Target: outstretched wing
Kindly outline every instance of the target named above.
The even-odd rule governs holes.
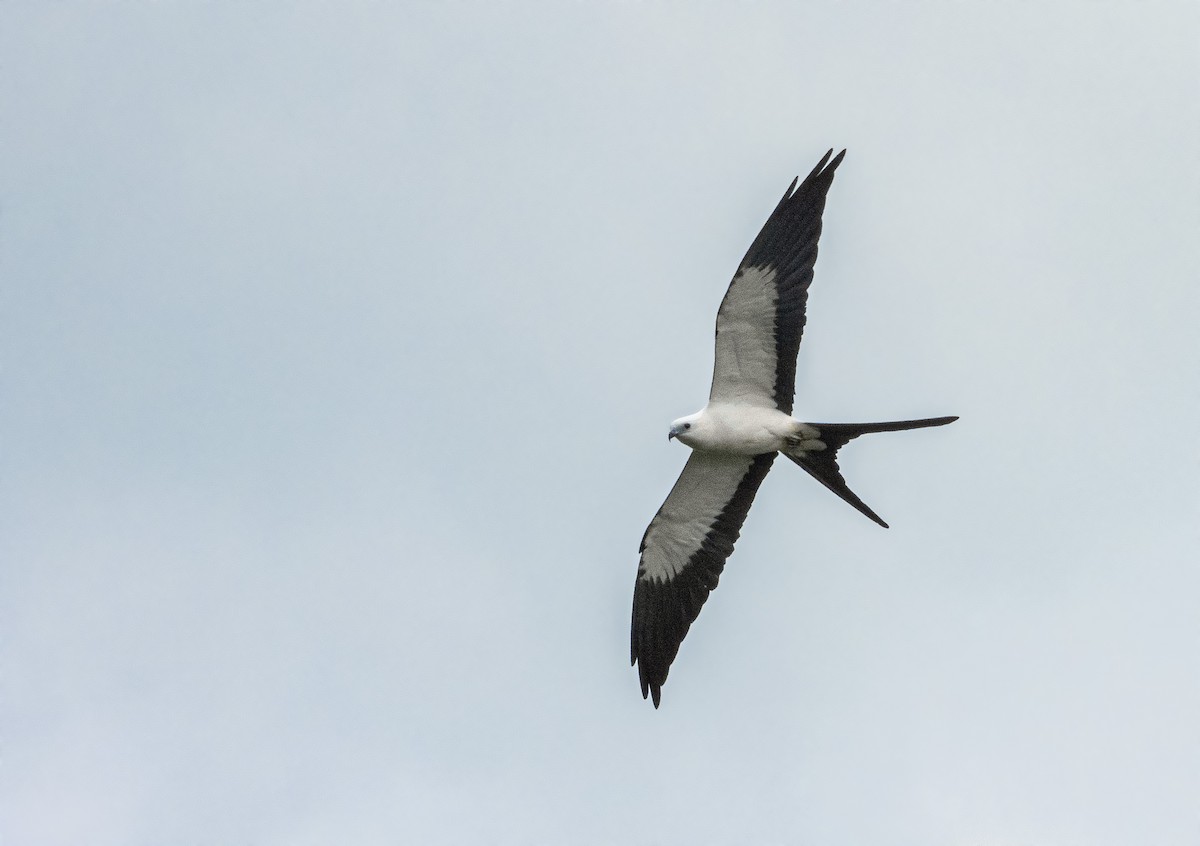
[[[676,484],[646,530],[640,548],[641,556],[634,594],[631,637],[631,661],[638,665],[643,696],[652,695],[656,709],[660,704],[661,690],[681,643],[711,591],[716,588],[727,557],[731,554],[750,506],[776,455],[741,456],[693,451]]]
[[[717,316],[715,367],[709,402],[727,402],[775,408],[790,415],[793,406],[796,359],[804,325],[808,287],[812,280],[826,196],[845,149],[831,160],[831,149],[797,189],[795,180],[784,195],[744,257],[724,297]]]

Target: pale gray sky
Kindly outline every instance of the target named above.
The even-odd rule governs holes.
[[[1193,844],[1200,841],[1200,569],[1198,266],[1200,259],[1200,11],[1194,3],[617,3],[281,4],[7,3],[0,7],[0,420],[3,438],[0,603],[0,832],[14,846],[210,844],[774,844],[967,846]],[[707,397],[714,313],[737,262],[789,181],[832,147],[850,149],[832,189],[798,371],[797,415],[821,421],[963,415],[953,427],[856,440],[841,460],[850,483],[894,528],[881,531],[789,464],[768,477],[723,579],[682,648],[657,713],[641,697],[628,658],[628,622],[639,537],[687,457],[665,429]]]

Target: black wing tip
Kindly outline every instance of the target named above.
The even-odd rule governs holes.
[[[655,709],[659,708],[661,701],[661,689],[662,685],[665,681],[665,674],[663,679],[657,682],[653,681],[649,679],[643,661],[643,665],[639,667],[639,678],[642,695],[644,700],[651,698]],[[637,662],[637,656],[635,656],[633,661]]]
[[[825,170],[832,172],[838,167],[845,157],[847,151],[844,147],[835,157],[833,155],[834,151],[831,147],[821,159],[813,171],[814,175]]]
[[[828,175],[831,179],[834,172],[844,159],[847,151],[844,147],[834,158],[832,147],[824,155],[804,180],[807,183],[817,177]],[[797,186],[800,182],[798,175],[792,182],[785,194],[785,199],[790,197],[795,193]]]
[[[835,156],[830,160],[833,153],[832,147],[825,155],[815,170],[815,172],[820,172],[822,176],[827,175],[832,178],[833,174],[845,158],[847,150],[844,148]]]

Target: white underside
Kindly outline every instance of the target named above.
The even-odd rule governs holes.
[[[702,411],[678,421],[691,424],[687,429],[679,432],[677,436],[679,440],[693,449],[699,451],[740,455],[754,455],[783,450],[790,444],[804,451],[824,448],[816,428],[796,420],[777,409],[751,405],[715,402],[708,405]]]
[[[725,453],[695,452],[689,459],[680,477],[648,528],[642,558],[642,578],[659,583],[676,577],[697,550],[701,549],[705,538],[718,517],[728,504],[751,463],[746,457]]]
[[[718,312],[713,382],[709,398],[710,405],[722,404],[753,405],[768,409],[775,409],[774,393],[776,385],[777,361],[774,328],[777,307],[776,270],[772,268],[749,267],[740,269],[734,278]]]

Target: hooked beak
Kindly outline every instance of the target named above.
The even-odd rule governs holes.
[[[674,431],[670,431],[668,435],[668,441],[672,440],[676,437],[676,433]]]

